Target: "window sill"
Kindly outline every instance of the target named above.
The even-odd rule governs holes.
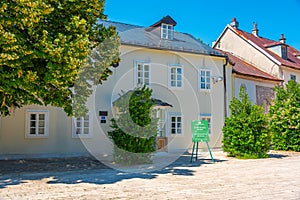
[[[47,139],[50,137],[47,135],[25,135],[25,139]]]
[[[199,89],[200,92],[209,93],[211,92],[211,89]]]
[[[183,85],[182,87],[175,87],[169,86],[169,89],[176,90],[184,90],[184,89]]]
[[[93,138],[93,135],[92,134],[82,135],[74,135],[73,133],[72,138],[73,139],[89,139]]]
[[[171,133],[168,135],[166,136],[168,137],[171,138],[169,137],[173,138],[180,137],[184,137],[184,133],[178,134],[171,134]]]

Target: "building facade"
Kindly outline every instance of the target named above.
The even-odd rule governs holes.
[[[287,84],[289,80],[294,80],[300,84],[300,52],[286,43],[286,40],[283,34],[282,34],[278,42],[267,38],[260,37],[256,22],[251,33],[239,29],[239,24],[234,17],[232,21],[229,25],[227,25],[217,40],[213,44],[213,49],[218,49],[239,60],[238,62],[243,64],[245,68],[238,67],[238,70],[233,69],[233,77],[240,77],[233,80],[235,85],[233,94],[237,95],[240,85],[245,84],[247,89],[249,87],[248,93],[253,102],[260,105],[265,104],[269,101],[270,98],[274,97],[273,87]],[[248,70],[250,65],[253,70]]]
[[[116,114],[113,104],[121,94],[144,84],[153,90],[153,97],[158,101],[154,108],[159,121],[157,131],[157,150],[169,152],[189,149],[192,144],[191,121],[199,119],[209,120],[210,130],[210,147],[221,147],[222,135],[222,129],[226,112],[226,103],[230,97],[225,91],[225,84],[230,80],[231,68],[227,63],[227,56],[202,43],[189,34],[178,32],[174,30],[176,22],[168,15],[149,27],[144,27],[109,21],[98,21],[106,26],[115,26],[121,39],[120,56],[121,60],[118,67],[112,67],[113,74],[103,84],[94,87],[94,91],[87,103],[90,112],[84,117],[80,118],[68,117],[61,108],[30,105],[16,110],[11,116],[0,118],[0,154],[4,157],[8,155],[23,155],[31,157],[35,155],[51,156],[56,155],[76,155],[89,153],[107,156],[112,154],[113,142],[108,138],[107,133],[110,129],[110,121]]]

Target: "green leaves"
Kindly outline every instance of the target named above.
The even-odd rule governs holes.
[[[255,104],[253,106],[249,99],[244,87],[241,87],[240,90],[239,99],[234,97],[230,105],[231,112],[231,116],[225,119],[225,125],[223,128],[223,150],[229,153],[229,156],[237,157],[242,158],[262,158],[267,157],[267,153],[270,148],[270,136],[267,127],[267,120],[262,107]]]
[[[134,164],[147,163],[151,162],[151,153],[155,151],[155,143],[157,132],[157,124],[158,120],[154,116],[152,112],[152,107],[154,104],[151,98],[152,90],[144,86],[145,87],[135,89],[126,93],[122,94],[118,100],[114,104],[118,111],[118,116],[114,119],[111,120],[112,124],[111,127],[113,130],[108,132],[109,137],[113,140],[115,145],[114,154],[115,161],[124,164],[129,165]]]
[[[104,0],[59,1],[53,0],[48,1],[44,0],[18,0],[14,1],[6,0],[2,0],[0,4],[0,107],[0,115],[9,115],[12,109],[30,104],[51,105],[61,107],[65,110],[68,115],[83,115],[86,110],[85,105],[85,101],[91,93],[91,88],[87,86],[94,84],[99,84],[111,74],[109,68],[112,62],[118,59],[119,54],[118,49],[120,42],[114,27],[106,28],[96,23],[99,18],[104,19],[107,17],[103,14]],[[104,55],[103,60],[98,60],[90,65],[95,76],[82,76],[81,71],[87,71],[86,63],[91,50],[97,47],[109,39],[110,45],[108,49],[100,48],[101,55]],[[74,90],[77,91],[77,100],[72,100],[71,91],[75,84],[81,86]],[[72,108],[74,102],[79,104]],[[86,92],[78,92],[80,90],[84,90]]]
[[[272,135],[272,147],[276,150],[287,150],[300,151],[300,90],[300,86],[297,82],[290,80],[286,86],[286,88],[280,87],[275,89],[276,91],[276,97],[270,109],[269,116],[270,120],[269,124]]]

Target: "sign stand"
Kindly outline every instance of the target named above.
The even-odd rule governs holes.
[[[210,139],[208,133],[209,133],[208,122],[205,120],[194,120],[191,122],[192,130],[192,136],[193,146],[191,160],[190,162],[192,162],[194,155],[196,154],[195,160],[197,161],[198,157],[198,143],[201,142],[206,142],[210,155],[212,162],[213,163],[214,163],[214,159],[212,155],[211,150],[208,143]],[[196,145],[196,149],[195,148]],[[196,152],[194,151],[196,150]]]

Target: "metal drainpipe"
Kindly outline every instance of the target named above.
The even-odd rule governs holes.
[[[224,115],[226,119],[227,116],[227,89],[226,80],[227,82],[226,75],[226,67],[228,63],[228,57],[226,54],[226,61],[224,65],[223,66],[223,76],[224,92]]]

